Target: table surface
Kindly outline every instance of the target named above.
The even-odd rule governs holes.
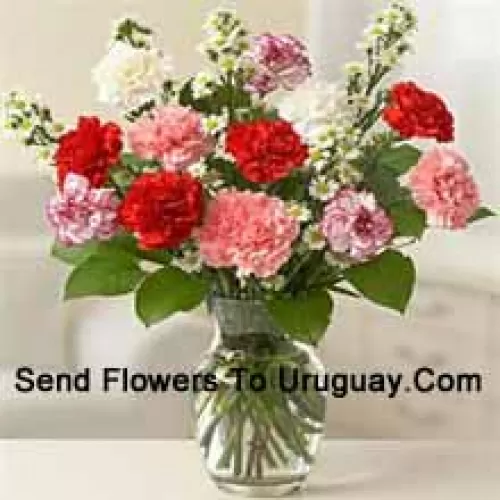
[[[218,491],[209,481],[203,471],[196,445],[189,441],[42,441],[5,441],[0,443],[0,498],[9,500],[223,500],[230,497]],[[324,500],[462,500],[500,500],[500,445],[460,443],[337,441],[327,441],[323,445],[318,462],[307,489],[298,498]]]

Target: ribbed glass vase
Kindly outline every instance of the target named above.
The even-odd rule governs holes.
[[[215,391],[199,391],[195,397],[195,409],[197,436],[208,472],[217,485],[223,490],[248,496],[282,496],[301,488],[310,471],[324,430],[325,414],[325,394],[301,386],[301,382],[310,375],[322,375],[325,370],[311,348],[292,340],[274,324],[263,303],[256,301],[213,299],[210,306],[216,327],[215,338],[211,349],[206,355],[197,373],[215,375],[217,382]]]

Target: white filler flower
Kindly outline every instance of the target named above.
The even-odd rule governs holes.
[[[121,42],[115,42],[106,55],[93,71],[93,79],[99,89],[99,100],[105,103],[129,109],[138,107],[156,97],[161,93],[163,85],[172,71],[171,60],[163,56],[160,50],[153,48],[136,48],[127,43]]]

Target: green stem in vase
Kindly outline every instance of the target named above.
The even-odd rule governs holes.
[[[240,418],[238,418],[236,423],[237,431],[237,437],[235,442],[234,459],[234,472],[236,477],[240,477],[242,473],[243,455],[243,446],[244,432],[246,420],[243,417],[242,405],[241,403],[238,409],[240,413]]]

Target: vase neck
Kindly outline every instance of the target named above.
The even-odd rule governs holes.
[[[283,338],[284,332],[278,327],[269,313],[264,302],[258,301],[217,298],[212,298],[210,305],[210,309],[215,319],[218,332],[221,337],[237,337],[261,335],[270,337]]]

